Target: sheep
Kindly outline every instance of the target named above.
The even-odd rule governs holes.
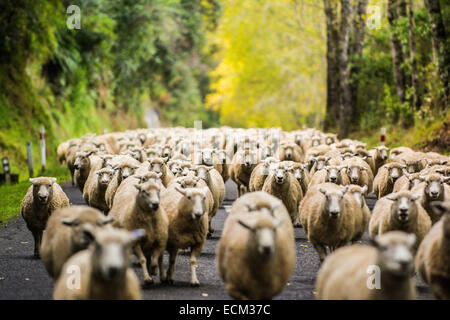
[[[140,163],[132,157],[128,156],[121,156],[114,162],[113,168],[116,172],[110,183],[109,183],[105,192],[105,201],[108,208],[110,209],[113,207],[114,199],[117,190],[121,183],[129,177],[136,173],[140,167]]]
[[[373,181],[374,177],[369,165],[362,159],[358,157],[354,157],[344,161],[343,165],[347,165],[347,175],[351,183],[361,186],[368,186],[368,192],[371,193],[373,186]]]
[[[161,179],[163,184],[166,188],[175,177],[168,167],[164,159],[159,157],[155,157],[157,158],[152,158],[148,160],[149,167],[148,165],[147,169],[146,166],[142,166],[138,169],[136,173],[138,174],[142,174],[146,172],[151,171],[158,173],[162,173]]]
[[[263,187],[265,181],[268,176],[269,176],[271,169],[275,168],[276,166],[275,164],[279,162],[279,160],[273,157],[269,157],[259,163],[252,172],[250,177],[249,184],[249,190],[250,192],[261,191]]]
[[[399,163],[392,162],[384,165],[378,170],[378,172],[373,181],[373,192],[377,195],[378,199],[392,192],[394,185],[398,178],[400,178],[403,174],[403,170],[406,166]]]
[[[40,249],[41,257],[45,267],[51,277],[57,279],[64,264],[72,255],[79,251],[86,249],[94,238],[96,229],[114,221],[111,217],[106,217],[98,210],[85,206],[72,206],[70,207],[62,208],[55,211],[48,220],[46,229],[43,234],[42,243]]]
[[[197,165],[201,165],[212,166],[216,169],[219,174],[221,174],[222,170],[223,170],[221,161],[219,159],[215,153],[215,150],[209,148],[205,148],[201,150],[198,150],[195,154],[197,155],[196,159],[193,159],[193,163]]]
[[[375,161],[373,157],[368,150],[362,149],[356,149],[354,153],[354,155],[359,157],[363,159],[369,166],[371,170],[373,175],[376,175],[376,168]]]
[[[68,198],[62,189],[56,182],[57,179],[52,177],[40,177],[36,178],[30,178],[29,181],[33,184],[28,189],[26,194],[21,203],[21,214],[26,223],[27,227],[32,233],[34,240],[34,258],[40,258],[39,250],[41,243],[43,232],[45,230],[48,219],[55,210],[69,206],[69,200]]]
[[[230,167],[230,177],[237,185],[237,189],[239,197],[248,191],[250,178],[252,172],[258,163],[258,161],[256,158],[256,152],[249,150],[251,149],[246,149],[237,152],[234,156],[232,163]]]
[[[221,175],[224,182],[225,183],[230,177],[229,173],[229,169],[231,161],[230,161],[227,153],[226,150],[220,149],[215,151],[219,160],[219,162],[222,166],[222,172],[220,172]]]
[[[405,172],[404,175],[399,178],[395,183],[393,189],[393,193],[395,193],[404,190],[410,190],[417,185],[422,182],[424,181],[420,178],[421,174],[420,172],[411,174]]]
[[[352,239],[352,243],[359,241],[362,237],[365,231],[367,230],[371,216],[370,214],[370,210],[367,205],[365,198],[368,190],[367,186],[362,187],[358,185],[351,184],[348,185],[347,194],[352,195],[355,199],[358,205],[359,212],[355,210],[354,215],[355,213],[355,234]]]
[[[330,182],[341,185],[347,185],[350,183],[348,178],[345,172],[348,168],[345,166],[327,166],[323,169],[319,170],[312,176],[309,184],[308,189],[312,188],[317,185],[326,182]]]
[[[302,189],[302,194],[306,194],[310,180],[308,171],[306,165],[299,163],[292,163],[293,174],[296,179],[299,183]]]
[[[414,278],[414,252],[413,247],[416,239],[414,234],[409,234],[399,231],[392,231],[375,237],[371,245],[355,245],[338,249],[325,260],[319,271],[316,282],[317,298],[323,300],[371,300],[416,299],[416,288]],[[370,277],[377,279],[373,274],[374,270],[378,273],[379,284],[370,281]]]
[[[400,192],[387,195],[377,201],[373,210],[369,225],[369,234],[373,237],[377,235],[396,230],[412,233],[416,234],[416,242],[415,247],[416,249],[424,237],[431,227],[431,220],[427,213],[417,200],[418,200],[420,196],[410,191],[400,191]]]
[[[320,156],[316,157],[310,158],[310,165],[311,167],[309,168],[310,176],[311,177],[318,171],[324,169],[325,166],[330,165],[331,165],[330,161],[332,160],[332,157],[326,156]]]
[[[88,248],[77,253],[70,258],[64,265],[60,276],[55,284],[53,296],[55,300],[141,300],[141,292],[138,278],[131,267],[131,248],[143,235],[143,230],[137,230],[133,232],[106,227],[97,231],[93,243]],[[75,269],[79,278],[79,283],[73,281],[74,271]]]
[[[95,149],[90,148],[84,151],[77,152],[75,161],[74,166],[75,169],[74,176],[76,184],[82,193],[83,191],[84,185],[89,175],[91,168],[91,156],[96,154],[99,152]]]
[[[207,197],[208,187],[198,188],[190,188],[184,189],[176,186],[174,190],[169,190],[161,195],[161,205],[166,212],[169,218],[169,235],[166,249],[169,254],[169,266],[167,272],[166,282],[170,284],[174,284],[174,273],[177,254],[179,249],[185,249],[190,247],[191,251],[190,259],[191,275],[190,285],[195,287],[200,285],[196,273],[196,261],[202,250],[208,233],[208,212],[209,210]]]
[[[293,271],[296,259],[294,234],[291,224],[286,220],[290,217],[284,207],[278,211],[278,215],[283,215],[282,220],[277,216],[273,217],[262,211],[254,211],[250,213],[242,213],[231,216],[227,219],[225,228],[217,250],[217,264],[220,276],[225,283],[228,294],[235,299],[271,299],[283,290]],[[251,193],[242,196],[243,201]]]
[[[276,157],[281,161],[287,161],[302,162],[304,158],[304,155],[301,148],[296,144],[294,143],[282,142],[279,147],[277,151]]]
[[[406,167],[406,172],[410,174],[417,173],[415,172],[419,172],[424,168],[422,165],[422,160],[420,159],[418,160],[417,158],[411,159],[398,159],[398,158],[394,161],[399,162],[401,162],[400,161],[404,163]]]
[[[375,169],[373,172],[374,176],[376,176],[380,167],[381,167],[387,163],[388,159],[389,148],[385,146],[378,146],[368,150],[369,154],[371,155],[373,160],[375,164]],[[391,161],[392,159],[392,152],[391,154]]]
[[[300,220],[298,208],[299,204],[303,197],[302,189],[299,183],[295,178],[292,173],[293,170],[291,165],[287,161],[274,164],[273,172],[269,175],[264,183],[262,190],[282,200],[288,211],[292,222],[296,228],[300,226]]]
[[[155,275],[159,264],[160,279],[163,283],[166,279],[162,265],[162,256],[167,244],[168,236],[169,221],[166,213],[164,209],[160,204],[160,184],[149,181],[143,184],[128,184],[117,193],[114,203],[109,215],[114,218],[113,226],[123,228],[128,230],[139,229],[143,229],[147,235],[140,242],[135,245],[134,250],[139,259],[140,264],[143,272],[145,286],[153,284],[153,279],[151,275]],[[150,258],[150,265],[148,269],[147,265],[147,259]]]
[[[96,180],[92,179],[87,181],[83,190],[83,197],[90,206],[100,210],[106,213],[109,209],[105,199],[105,194],[109,184],[110,184],[116,171],[110,168],[104,168],[99,170],[95,171],[95,175],[98,176]]]
[[[414,152],[411,148],[401,146],[403,147],[398,147],[391,150],[390,153],[390,160],[392,161],[396,159],[400,154],[405,153],[414,153]]]
[[[450,201],[444,202],[433,202],[433,209],[437,211],[437,215],[443,216],[438,222],[434,224],[429,233],[426,235],[418,249],[416,257],[416,267],[420,276],[430,287],[435,297],[438,299],[450,300],[450,288],[448,284],[450,283],[450,257],[449,253],[450,243]]]
[[[450,187],[445,184],[446,182],[450,181],[450,177],[444,177],[437,174],[433,174],[426,176],[418,176],[423,182],[415,186],[411,191],[416,194],[420,194],[420,203],[430,217],[432,224],[435,224],[441,217],[438,211],[433,210],[431,203],[433,201],[439,201],[450,200]]]
[[[327,254],[327,246],[331,252],[356,238],[356,234],[360,230],[355,226],[356,222],[354,212],[358,210],[359,206],[354,197],[345,194],[349,187],[341,187],[337,186],[326,190],[326,185],[318,185],[316,191],[307,196],[301,206],[302,214],[302,224],[309,240],[317,252],[319,256],[320,263],[322,263]]]
[[[66,160],[66,156],[70,145],[70,140],[69,140],[58,145],[57,150],[57,157],[60,164],[64,164]]]
[[[193,169],[197,177],[198,177],[204,180],[212,194],[214,202],[211,211],[209,215],[209,228],[208,235],[211,236],[215,229],[212,226],[212,219],[216,214],[225,197],[225,185],[221,176],[217,170],[213,166],[209,167],[204,165],[196,165]]]

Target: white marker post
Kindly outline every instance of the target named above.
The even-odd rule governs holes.
[[[46,168],[46,153],[45,134],[45,130],[44,126],[41,126],[40,129],[40,147],[41,163],[42,167],[41,168],[42,172],[45,172]]]
[[[6,184],[10,184],[11,180],[10,175],[10,166],[9,159],[7,157],[3,157],[2,160],[3,171],[5,176],[5,180]]]
[[[31,178],[33,178],[34,172],[33,162],[32,153],[32,146],[30,141],[27,141],[26,145],[27,147],[27,158],[28,162],[29,176]]]
[[[386,129],[384,126],[382,129],[381,127],[380,143],[380,145],[384,146],[386,141]]]

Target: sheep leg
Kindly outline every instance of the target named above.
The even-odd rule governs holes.
[[[300,215],[298,209],[294,216],[294,222],[293,224],[294,228],[300,228],[301,226]]]
[[[214,228],[212,226],[212,214],[209,218],[208,234],[207,237],[210,238],[214,232]]]
[[[163,262],[163,252],[162,252],[159,257],[158,260],[159,271],[160,279],[161,283],[166,283],[167,281],[167,274],[165,270],[164,271]]]
[[[319,256],[320,263],[321,265],[327,255],[327,251],[325,247],[313,241],[310,241],[317,252]]]
[[[169,252],[169,265],[167,273],[167,280],[169,284],[173,284],[174,282],[173,276],[175,268],[175,264],[177,256],[177,253],[178,249],[170,249]]]
[[[39,259],[40,257],[40,245],[41,241],[40,241],[42,237],[42,231],[32,231],[32,233],[34,240],[34,258]]]
[[[191,247],[190,265],[191,271],[191,278],[190,285],[193,287],[198,287],[200,284],[197,277],[196,272],[197,265],[196,264],[196,259],[199,254],[200,254],[201,250],[201,246],[197,246],[195,247]]]
[[[135,252],[139,259],[140,264],[143,272],[144,280],[144,285],[148,285],[153,284],[153,280],[148,271],[147,266],[147,260],[143,252],[140,244],[137,244],[135,247]]]
[[[157,269],[159,265],[159,257],[161,257],[162,256],[165,249],[165,248],[161,246],[154,249],[151,258],[151,264],[150,266],[152,275],[156,275],[157,273]]]
[[[246,296],[237,289],[237,288],[230,284],[227,284],[226,289],[228,293],[233,299],[240,300],[248,300],[248,297]]]

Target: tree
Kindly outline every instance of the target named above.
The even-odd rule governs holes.
[[[420,87],[418,77],[417,65],[416,54],[416,44],[414,30],[415,30],[414,19],[414,14],[412,4],[412,0],[409,0],[408,6],[409,8],[408,12],[409,24],[410,51],[411,69],[411,81],[413,89],[413,105],[417,110],[421,105],[421,98]]]
[[[365,30],[365,21],[364,17],[366,13],[367,5],[368,0],[359,0],[355,2],[353,11],[354,13],[352,38],[351,43],[349,49],[350,49],[349,56],[350,54],[351,64],[350,76],[351,80],[350,84],[351,98],[351,107],[353,111],[353,119],[357,119],[357,102],[359,83],[360,72]]]
[[[391,33],[390,38],[393,64],[394,78],[397,94],[400,102],[405,102],[406,94],[406,77],[401,67],[404,62],[404,57],[402,45],[400,40],[397,36],[395,32],[396,21],[398,20],[398,0],[388,0],[388,20],[391,27]]]
[[[353,113],[351,107],[351,97],[349,81],[349,76],[350,72],[348,55],[349,41],[349,37],[351,29],[351,17],[352,11],[351,0],[341,0],[341,22],[340,27],[341,33],[339,39],[339,68],[340,90],[339,121],[340,125],[339,132],[339,138],[347,137],[349,130],[349,121],[350,117]]]
[[[339,67],[337,57],[338,59],[338,44],[339,38],[337,9],[338,5],[338,0],[324,0],[324,8],[326,20],[327,48],[326,61],[327,59],[327,88],[326,111],[326,118],[324,124],[324,131],[327,131],[338,123],[339,115]]]
[[[450,46],[446,29],[444,24],[441,10],[439,0],[424,0],[429,14],[431,24],[433,48],[438,61],[439,74],[443,89],[444,106],[447,107],[449,102],[450,94],[449,78],[450,74]]]

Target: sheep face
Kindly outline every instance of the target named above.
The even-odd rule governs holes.
[[[367,168],[359,166],[360,165],[350,165],[347,170],[350,180],[352,184],[359,184],[362,174],[362,172],[367,170]]]
[[[150,181],[154,183],[161,184],[161,179],[162,173],[149,172],[143,175],[135,176],[133,176],[139,180],[139,184],[142,184],[146,182]]]
[[[95,171],[98,177],[98,183],[101,187],[105,188],[108,186],[112,179],[114,175],[115,171],[112,169],[106,168],[104,168],[100,170]]]
[[[327,145],[331,145],[331,144],[335,143],[335,137],[333,136],[328,136],[327,138],[326,136],[325,142]]]
[[[324,168],[327,172],[326,178],[326,182],[329,182],[337,184],[341,183],[341,171],[347,168],[343,166],[328,166]]]
[[[373,242],[379,253],[377,262],[382,270],[398,277],[410,277],[414,271],[414,257],[413,250],[416,240],[416,236],[413,234],[409,234],[399,231],[392,231],[376,237]]]
[[[204,149],[201,151],[202,161],[202,162],[204,165],[211,166],[213,165],[214,151],[215,150],[209,149]]]
[[[255,152],[250,150],[245,150],[242,156],[242,162],[241,164],[245,167],[243,168],[249,169],[253,167],[253,166],[257,164],[257,156]]]
[[[266,217],[256,221],[247,222],[242,220],[238,220],[239,224],[250,231],[250,237],[249,241],[251,245],[250,247],[252,250],[256,249],[257,254],[261,257],[266,259],[272,257],[276,250],[276,229],[281,225],[282,221],[273,219],[273,218]]]
[[[146,149],[145,152],[146,152],[147,158],[155,158],[160,156],[160,154],[159,150],[153,149]]]
[[[76,158],[74,164],[74,168],[77,170],[79,170],[83,168],[89,168],[90,166],[90,160],[89,156],[95,153],[95,151],[89,151],[87,152],[77,152],[76,154]]]
[[[102,159],[102,168],[109,167],[107,166],[112,167],[112,159],[113,159],[112,155],[103,155],[99,157]]]
[[[306,177],[305,167],[302,165],[294,165],[293,169],[293,173],[296,180],[299,182],[303,181]]]
[[[162,153],[161,153],[164,158],[166,158],[170,157],[171,153],[172,155],[172,150],[169,146],[165,146],[162,151]]]
[[[208,183],[210,180],[210,171],[215,168],[211,166],[200,165],[196,167],[193,170],[198,178],[202,179],[206,182]]]
[[[270,147],[270,146],[265,145],[267,146],[263,146],[260,150],[261,150],[261,159],[264,160],[272,156],[272,151]]]
[[[138,206],[145,212],[154,212],[158,210],[160,203],[160,188],[159,184],[156,184],[152,182],[147,182],[143,184],[139,184],[135,185],[136,189],[138,190],[137,201]]]
[[[395,183],[403,174],[403,173],[402,169],[406,167],[403,166],[388,166],[387,168],[389,172],[389,178],[392,183]]]
[[[168,165],[169,168],[174,175],[174,176],[178,176],[181,171],[181,169],[179,161],[169,161],[167,165]]]
[[[299,146],[301,146],[303,137],[302,136],[301,134],[296,134],[294,138],[295,143]]]
[[[323,213],[327,216],[332,219],[337,219],[339,218],[341,213],[344,209],[344,192],[338,191],[327,191],[321,188],[319,190],[325,197],[325,199]]]
[[[331,157],[325,157],[321,156],[317,158],[317,160],[316,171],[321,170],[328,164],[331,159]]]
[[[220,164],[226,164],[227,162],[227,155],[225,150],[220,150],[216,152],[218,153],[217,154],[219,161]]]
[[[71,240],[73,248],[77,251],[85,249],[94,239],[97,228],[102,227],[112,222],[114,218],[110,217],[106,217],[101,213],[94,209],[90,208],[86,208],[86,209],[80,212],[75,216],[67,218],[62,219],[61,223],[71,228]]]
[[[312,138],[312,144],[311,142],[312,147],[319,146],[321,143],[321,139],[317,137],[313,137],[315,138]]]
[[[53,192],[53,184],[56,183],[56,178],[38,177],[40,178],[30,178],[30,182],[32,183],[33,187],[33,197],[34,201],[41,205],[45,205],[49,203],[52,198]]]
[[[284,151],[284,160],[292,161],[293,159],[293,157],[294,151],[292,146],[285,146],[283,147]]]
[[[434,201],[439,200],[443,200],[444,194],[444,183],[450,181],[450,177],[444,177],[437,175],[434,175],[434,174],[427,177],[426,178],[421,176],[422,179],[426,181],[425,194],[427,198]]]
[[[408,189],[410,190],[417,185],[424,181],[420,178],[420,174],[418,173],[412,174],[404,173],[404,174],[408,179],[409,183],[409,187]]]
[[[398,192],[400,193],[391,194],[385,197],[394,202],[391,207],[391,215],[398,221],[402,223],[406,223],[417,218],[418,214],[418,209],[417,205],[415,201],[419,199],[421,195],[414,195],[408,192]]]
[[[289,175],[291,171],[292,173],[292,168],[288,166],[280,165],[278,165],[273,171],[273,175],[276,183],[280,185],[281,185],[289,181]]]
[[[404,164],[405,162],[406,167],[406,171],[407,173],[412,174],[420,171],[421,170],[419,166],[420,166],[420,160],[416,161],[408,161],[404,159],[403,160]]]
[[[92,262],[93,275],[107,282],[116,283],[123,280],[127,269],[131,263],[131,250],[136,241],[141,238],[145,233],[141,230],[137,230],[132,232],[128,232],[123,230],[104,228],[107,230],[100,230],[96,233],[93,247]]]
[[[130,150],[130,155],[135,159],[140,162],[144,161],[143,160],[142,154],[140,149],[139,149],[133,148],[135,149]]]
[[[197,188],[190,188],[184,189],[176,185],[175,189],[184,196],[187,201],[188,210],[191,214],[192,220],[196,221],[200,221],[205,214],[207,210],[206,201],[207,192],[209,191],[209,187]]]
[[[180,165],[181,173],[180,171],[179,176],[187,176],[191,171],[191,164],[188,162],[183,162],[185,163],[181,163]]]
[[[375,148],[376,149],[378,153],[380,158],[384,161],[387,161],[388,157],[389,148],[382,146]]]
[[[156,172],[157,173],[161,173],[163,172],[163,168],[164,162],[161,158],[154,158],[150,160],[149,163],[148,171]]]
[[[122,164],[117,167],[114,167],[115,170],[118,170],[118,180],[119,184],[124,180],[129,177],[133,175],[135,171],[136,170],[140,167],[128,164]]]
[[[352,185],[350,186],[349,187],[348,192],[352,195],[360,206],[362,208],[364,207],[366,203],[365,199],[365,195],[367,191],[367,186],[365,186],[361,187],[356,185]]]
[[[432,210],[439,216],[444,216],[440,219],[443,221],[443,234],[445,238],[448,241],[450,241],[450,201],[440,202],[442,201],[435,201],[431,203]]]

